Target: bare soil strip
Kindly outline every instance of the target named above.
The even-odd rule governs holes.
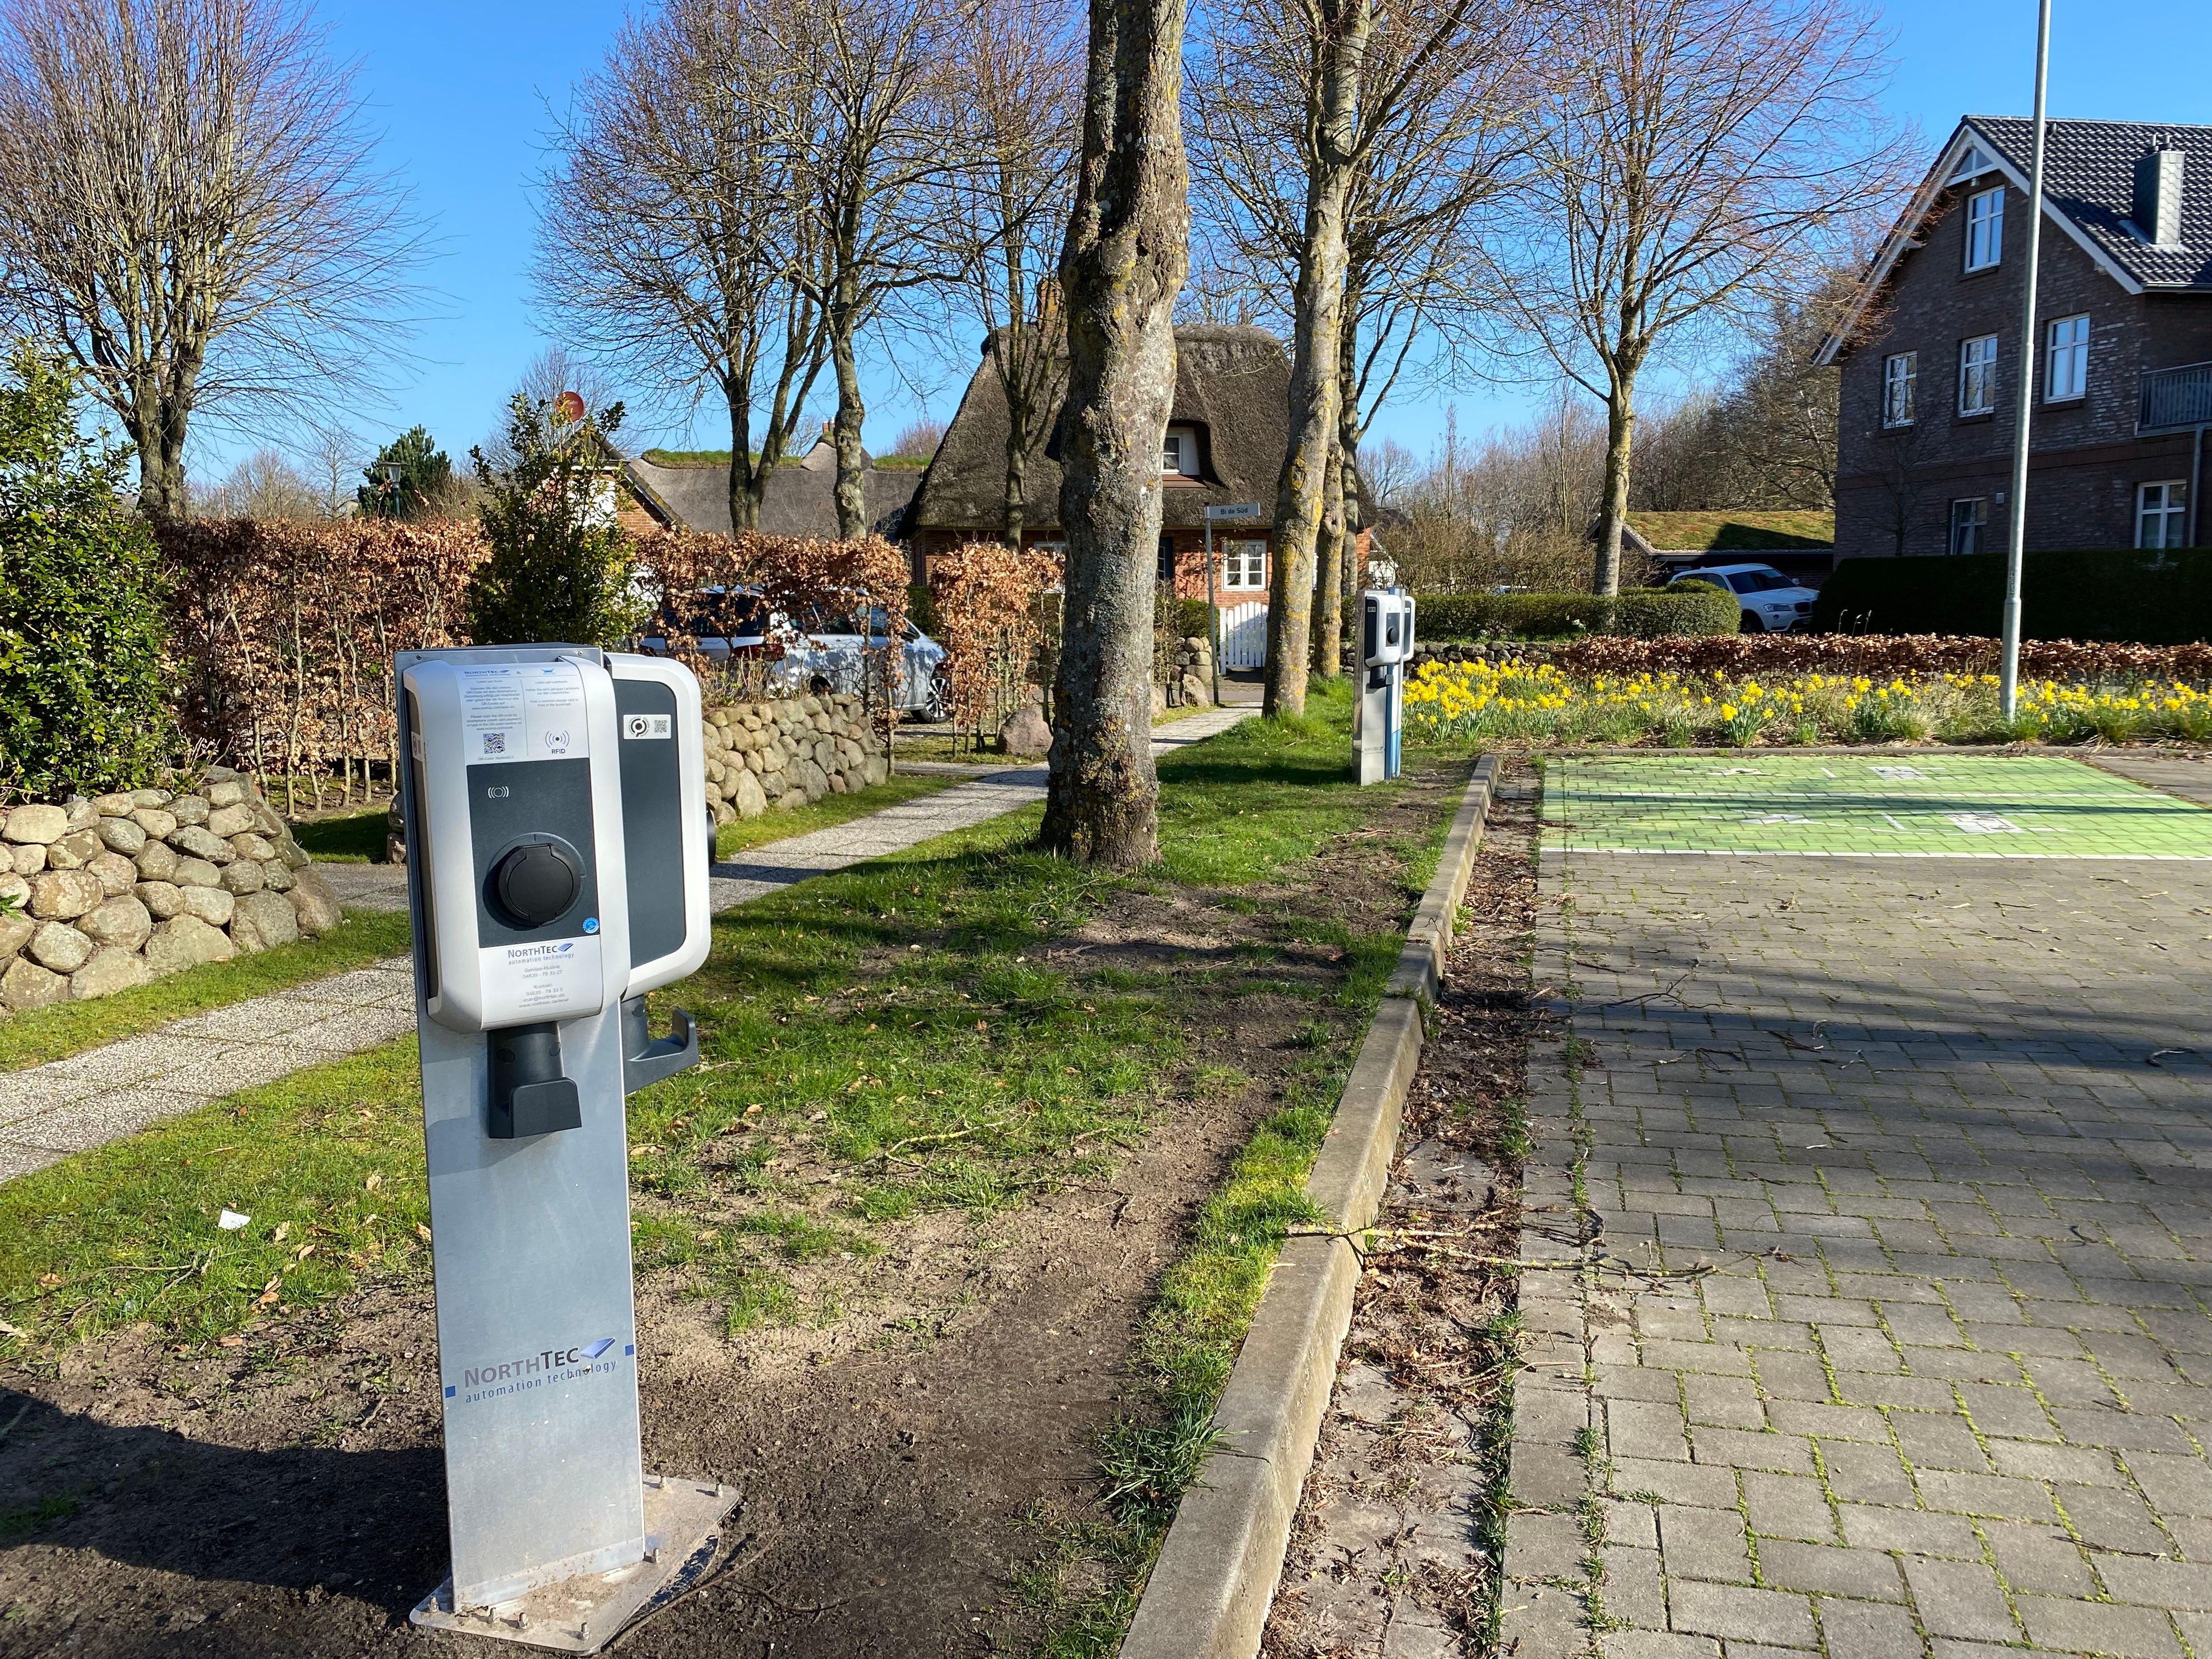
[[[1510,1259],[1522,1221],[1516,1176],[1526,1150],[1524,1103],[1528,1041],[1538,1016],[1529,1006],[1528,968],[1535,907],[1535,786],[1527,765],[1507,763],[1501,774],[1428,1044],[1409,1098],[1394,1179],[1373,1234],[1338,1381],[1263,1643],[1266,1659],[1419,1658],[1487,1650],[1504,1519],[1496,1510],[1518,1334]]]

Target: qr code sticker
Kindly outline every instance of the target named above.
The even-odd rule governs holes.
[[[504,754],[507,745],[507,734],[502,732],[488,732],[483,733],[483,752],[489,754]]]

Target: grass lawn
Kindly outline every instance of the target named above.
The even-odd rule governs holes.
[[[381,805],[370,809],[292,822],[290,826],[296,841],[313,859],[327,862],[367,863],[381,860],[387,834],[387,810]]]
[[[955,735],[949,725],[901,725],[894,735],[894,753],[896,759],[1013,766],[1040,763],[999,755],[987,744],[980,750],[966,738]],[[1185,705],[1167,709],[1153,721],[1156,729],[1205,711],[1200,705]]]
[[[1229,1097],[1248,1079],[1191,1041],[1209,1003],[1285,989],[1273,963],[1285,943],[1340,949],[1345,976],[1320,991],[1266,1116],[1203,1211],[1142,1322],[1122,1418],[1102,1449],[1106,1516],[1048,1534],[1048,1550],[1105,1565],[1104,1586],[1070,1597],[1048,1561],[1024,1581],[1061,1653],[1109,1652],[1177,1497],[1207,1447],[1206,1421],[1286,1228],[1309,1218],[1300,1187],[1400,942],[1395,931],[1356,934],[1334,915],[1296,914],[1260,894],[1390,797],[1348,781],[1346,696],[1324,693],[1306,720],[1254,720],[1162,761],[1161,865],[1138,878],[1087,872],[1029,849],[1040,810],[1033,808],[764,898],[718,919],[709,964],[663,996],[699,1015],[705,1063],[629,1100],[636,1267],[709,1304],[726,1330],[837,1318],[836,1263],[878,1253],[889,1226],[928,1211],[1000,1215],[1059,1185],[1099,1180],[1145,1133],[1164,1099]],[[418,1084],[411,1039],[264,1086],[0,1187],[0,1357],[43,1354],[133,1322],[184,1343],[237,1337],[257,1316],[339,1295],[367,1275],[427,1275]],[[1061,969],[1042,954],[1121,895],[1173,895],[1264,918],[1269,938],[1203,966]],[[1410,891],[1432,870],[1448,814],[1389,845]],[[225,1205],[254,1218],[235,1234],[215,1228]]]
[[[957,775],[895,775],[879,785],[852,793],[825,795],[817,802],[787,811],[772,809],[758,818],[737,820],[718,829],[715,855],[720,859],[790,837],[840,825],[878,811],[932,793],[965,781]]]
[[[334,975],[406,951],[410,937],[407,915],[373,911],[349,912],[337,928],[319,938],[204,966],[104,998],[17,1012],[0,1024],[0,1070],[37,1065],[249,998]]]

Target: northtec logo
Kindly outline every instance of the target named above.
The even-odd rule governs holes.
[[[560,943],[520,946],[509,946],[507,950],[507,957],[509,962],[535,958],[550,957],[571,952],[574,948],[574,941],[564,941]]]
[[[518,1359],[465,1369],[459,1389],[474,1389],[526,1382],[598,1360],[615,1346],[615,1338],[603,1338],[581,1345],[545,1351]],[[447,1385],[444,1395],[450,1399],[457,1393],[456,1385]]]

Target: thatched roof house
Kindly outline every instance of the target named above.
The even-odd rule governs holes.
[[[730,531],[727,459],[708,456],[678,464],[640,458],[625,463],[625,481],[638,504],[648,516],[661,525],[725,534]],[[805,456],[781,464],[770,476],[761,505],[758,529],[768,534],[832,538],[839,534],[835,499],[836,453],[826,430]],[[863,478],[871,529],[896,541],[902,533],[902,520],[923,473],[918,468],[879,466],[871,459]]]
[[[1216,526],[1217,580],[1230,597],[1260,597],[1266,589],[1267,532],[1286,443],[1289,356],[1276,336],[1253,326],[1192,325],[1176,328],[1177,382],[1163,459],[1162,576],[1172,566],[1180,591],[1201,595],[1206,592],[1202,554],[1207,505],[1259,502],[1262,523]],[[970,541],[998,539],[1002,525],[1008,421],[1003,386],[987,362],[980,364],[909,507],[904,527],[920,572],[930,556]],[[1062,475],[1048,450],[1049,421],[1028,457],[1024,478],[1028,544],[1050,546],[1061,539],[1055,522]]]

